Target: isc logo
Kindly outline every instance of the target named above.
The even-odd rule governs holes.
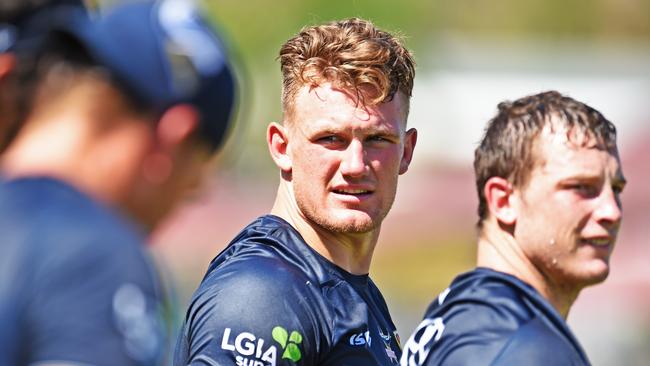
[[[366,344],[370,347],[371,343],[371,339],[369,331],[366,331],[366,332],[355,334],[351,336],[349,340],[349,344],[352,346],[362,346]]]
[[[236,336],[233,341],[231,338],[231,328],[225,328],[221,344],[221,349],[232,351],[236,351],[240,356],[236,356],[237,366],[265,366],[269,365],[276,366],[277,350],[273,344],[265,347],[265,341],[248,332],[243,332]]]

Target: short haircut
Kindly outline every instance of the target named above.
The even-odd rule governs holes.
[[[84,46],[75,39],[65,34],[54,33],[49,35],[43,47],[36,53],[25,57],[19,62],[15,71],[15,76],[19,81],[15,93],[18,97],[16,101],[20,109],[22,119],[28,119],[30,115],[39,113],[41,109],[63,97],[70,90],[81,83],[86,82],[100,83],[117,91],[120,100],[110,101],[120,104],[124,110],[132,114],[145,117],[154,118],[155,114],[153,110],[134,95],[121,82],[115,78],[103,67],[97,64],[89,54]],[[102,103],[109,103],[105,99]]]
[[[415,71],[415,64],[411,54],[397,37],[376,28],[371,22],[356,18],[351,18],[322,25],[306,27],[297,35],[289,40],[281,47],[279,57],[283,79],[282,105],[285,115],[291,114],[296,94],[304,85],[315,86],[329,82],[338,88],[354,93],[360,102],[372,105],[391,100],[398,91],[409,97],[411,96]]]
[[[498,114],[489,121],[480,144],[475,151],[474,167],[479,201],[478,212],[479,218],[478,227],[481,227],[488,214],[487,204],[483,188],[490,177],[500,177],[506,179],[515,187],[524,187],[528,182],[531,172],[535,166],[543,164],[536,153],[535,145],[539,135],[546,128],[550,128],[552,132],[563,131],[571,143],[583,147],[596,147],[610,150],[616,148],[616,127],[598,111],[587,105],[554,91],[548,91],[519,99],[513,102],[508,101],[498,104]]]

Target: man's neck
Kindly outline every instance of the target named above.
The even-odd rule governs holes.
[[[85,139],[86,131],[78,128],[71,128],[72,124],[78,126],[83,123],[75,121],[81,117],[74,115],[65,115],[45,122],[38,121],[34,122],[27,121],[21,132],[11,144],[2,158],[3,171],[9,177],[32,176],[42,175],[55,177],[65,180],[70,180],[71,172],[81,173],[81,159],[87,153]]]
[[[289,185],[281,183],[271,213],[282,218],[292,225],[301,235],[307,244],[324,257],[345,270],[356,275],[368,274],[372,257],[379,233],[379,229],[364,233],[354,233],[332,232],[304,217],[293,198]]]
[[[138,145],[142,145],[137,138],[131,136],[135,133],[112,133],[104,133],[101,138],[92,130],[93,122],[80,112],[70,109],[70,113],[61,112],[58,116],[40,120],[28,120],[14,141],[3,155],[1,163],[3,174],[8,177],[47,176],[62,180],[97,199],[112,205],[118,205],[124,191],[132,182],[130,171],[132,168],[126,164],[131,156],[141,149]]]
[[[496,229],[486,222],[486,225],[479,236],[478,245],[477,265],[512,275],[536,289],[560,314],[563,318],[567,318],[569,310],[579,293],[579,289],[569,288],[556,284],[539,268],[530,261],[512,235],[504,230]]]

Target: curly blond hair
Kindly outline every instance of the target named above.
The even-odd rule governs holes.
[[[365,105],[375,105],[392,99],[398,91],[409,97],[411,96],[415,71],[415,64],[411,54],[397,37],[378,29],[369,21],[357,18],[353,18],[320,25],[303,28],[300,33],[286,42],[280,49],[279,57],[283,79],[282,105],[285,115],[291,114],[296,94],[304,86],[316,86],[328,82],[339,88],[354,93],[359,101]]]

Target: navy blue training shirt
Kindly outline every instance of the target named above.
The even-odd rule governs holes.
[[[401,353],[398,337],[384,300],[377,288],[367,275],[353,275],[336,266],[313,250],[290,224],[278,217],[268,215],[259,218],[243,230],[212,262],[205,277],[192,298],[177,346],[174,365],[223,365],[256,366],[298,365],[364,366],[369,365],[397,365]]]
[[[557,311],[531,286],[510,275],[484,268],[479,268],[456,277],[452,284],[429,307],[422,322],[405,345],[401,361],[401,366],[464,365],[525,365],[529,366],[566,365],[589,365],[589,361],[577,340]]]
[[[162,322],[159,316],[160,298],[158,281],[151,264],[142,247],[144,241],[134,228],[109,209],[63,182],[47,178],[24,178],[0,183],[0,366],[19,366],[48,361],[89,365],[108,366],[154,365],[160,362],[164,343]]]

